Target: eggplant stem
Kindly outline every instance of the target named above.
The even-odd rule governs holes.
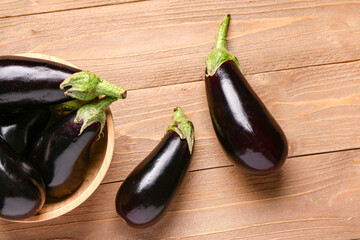
[[[219,28],[216,39],[215,44],[215,48],[225,48],[226,50],[226,37],[229,23],[230,19],[230,15],[228,14],[227,14],[224,19],[222,23]]]
[[[193,124],[190,120],[186,119],[182,110],[181,107],[176,107],[174,110],[174,117],[173,121],[168,127],[166,131],[166,133],[171,130],[177,133],[181,139],[186,139],[189,147],[190,154],[192,154],[194,143],[194,128]]]
[[[127,96],[127,92],[125,89],[121,88],[118,86],[109,82],[103,80],[99,82],[99,83],[97,86],[96,91],[98,95],[103,95],[120,99],[125,99]]]
[[[206,64],[207,70],[206,75],[209,76],[213,76],[216,72],[219,67],[225,62],[228,61],[232,61],[236,63],[240,70],[241,72],[241,68],[239,63],[236,57],[226,49],[226,37],[229,23],[230,19],[230,15],[228,14],[227,14],[219,28],[216,39],[215,44],[213,51],[209,54],[206,60]]]
[[[83,72],[78,72],[70,76],[63,81],[60,85],[60,89],[64,90],[66,87],[66,90],[64,94],[76,99],[83,101],[89,101],[99,96],[104,95],[123,99],[126,98],[126,90],[115,85],[102,79],[94,73],[86,71],[81,71]]]

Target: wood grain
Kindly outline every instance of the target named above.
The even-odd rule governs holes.
[[[140,1],[138,0],[113,0],[109,1],[91,0],[38,0],[18,0],[12,1],[6,0],[2,0],[0,3],[0,18],[28,15],[34,14],[45,13],[60,11],[72,10],[82,8],[96,7],[101,6],[107,6],[115,4],[120,4]]]
[[[293,156],[356,148],[360,147],[360,87],[360,61],[350,63],[313,67],[252,75],[248,76],[250,83],[283,129],[288,139],[290,148],[289,156]],[[104,182],[110,182],[122,179],[153,149],[162,137],[167,126],[172,121],[172,109],[177,106],[182,106],[186,116],[193,121],[195,128],[195,141],[194,160],[190,170],[196,170],[231,165],[222,150],[214,133],[207,107],[204,82],[197,82],[145,89],[133,91],[129,91],[127,99],[115,102],[112,106],[114,117],[116,136],[114,157],[109,171]]]
[[[360,55],[360,19],[358,15],[360,8],[359,2],[355,0],[342,1],[338,0],[292,1],[288,0],[252,1],[227,1],[209,0],[205,3],[199,0],[171,1],[152,0],[125,4],[25,16],[0,19],[0,55],[28,52],[39,52],[63,58],[82,68],[96,72],[105,79],[118,84],[129,90],[203,80],[204,62],[213,45],[217,29],[225,13],[231,13],[232,17],[229,34],[229,48],[239,59],[245,73],[250,74],[315,65],[356,60]]]
[[[185,179],[185,183],[166,216],[159,223],[148,229],[142,230],[135,230],[128,227],[117,217],[114,205],[114,198],[120,183],[115,183],[102,185],[88,201],[77,209],[60,218],[41,223],[34,223],[22,225],[0,221],[0,238],[5,240],[16,239],[32,239],[34,235],[38,239],[171,239],[175,238],[198,239],[300,239],[356,239],[360,237],[360,163],[360,151],[358,150],[289,159],[283,170],[267,177],[252,177],[246,176],[233,167],[209,170],[189,173]]]

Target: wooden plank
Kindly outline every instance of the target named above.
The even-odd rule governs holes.
[[[2,0],[0,3],[0,18],[26,15],[44,13],[52,12],[57,11],[61,11],[74,9],[94,7],[99,6],[106,6],[115,4],[119,4],[133,2],[139,0],[113,0],[104,2],[99,0],[50,0],[16,0],[12,1],[6,0]]]
[[[186,178],[185,183],[167,215],[159,223],[148,229],[142,230],[135,230],[128,227],[117,217],[114,205],[115,196],[120,183],[101,185],[91,198],[78,208],[62,217],[42,223],[20,224],[0,221],[0,238],[4,240],[17,239],[50,239],[169,239],[177,238],[196,239],[251,239],[255,240],[276,239],[360,239],[360,170],[360,151],[356,150],[289,159],[283,170],[273,175],[264,177],[246,176],[233,167],[207,170],[189,173]]]
[[[239,58],[244,72],[250,74],[285,69],[347,61],[358,59],[360,55],[360,19],[358,15],[360,4],[355,0],[342,1],[338,0],[295,1],[285,0],[257,1],[227,1],[209,0],[205,3],[199,0],[171,1],[152,0],[127,4],[27,16],[0,19],[0,54],[11,54],[27,52],[39,52],[63,58],[84,69],[94,71],[107,80],[118,84],[128,89],[138,89],[171,84],[197,81],[203,79],[205,58],[211,50],[217,29],[225,13],[232,13],[232,19],[229,35],[229,49]]]
[[[360,83],[360,61],[351,63],[339,64],[259,74],[248,76],[249,82],[282,127],[288,139],[290,148],[289,156],[309,154],[355,148],[360,147]],[[110,169],[104,181],[109,182],[123,179],[156,145],[162,137],[167,126],[172,120],[172,109],[177,106],[182,106],[188,118],[194,122],[196,142],[191,170],[223,166],[231,164],[221,149],[212,127],[207,107],[204,82],[195,82],[183,84],[132,91],[128,91],[128,99],[116,101],[112,106],[116,132],[115,151]]]

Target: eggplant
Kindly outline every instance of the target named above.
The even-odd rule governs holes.
[[[69,114],[45,130],[41,136],[34,145],[29,156],[29,160],[35,168],[40,174],[44,181],[46,188],[46,193],[48,197],[57,198],[62,198],[71,194],[80,186],[83,181],[88,164],[89,154],[90,148],[97,135],[102,132],[106,119],[106,109],[111,103],[118,99],[111,97],[106,97],[95,102],[86,104],[82,106],[77,110]]]
[[[286,160],[288,152],[288,147],[287,140],[284,133],[281,128],[251,87],[241,71],[239,63],[235,56],[226,50],[226,35],[229,22],[229,15],[227,15],[224,20],[219,29],[214,49],[206,59],[206,72],[205,81],[207,100],[212,123],[218,139],[225,153],[230,160],[242,169],[249,173],[261,175],[269,174],[280,168]]]
[[[42,207],[45,201],[45,190],[43,182],[37,171],[22,157],[16,153],[4,139],[0,135],[0,217],[9,220],[23,220],[36,214]]]
[[[125,90],[115,85],[103,80],[93,73],[85,71],[81,71],[72,67],[53,65],[49,63],[39,62],[28,60],[0,59],[0,108],[1,112],[7,112],[27,108],[31,106],[62,103],[74,99],[85,101],[91,100],[98,96],[103,95],[119,98],[125,98],[127,94]]]
[[[167,130],[165,135],[160,142],[155,148],[129,175],[122,184],[117,193],[115,202],[117,214],[130,226],[136,228],[145,228],[151,226],[161,219],[166,213],[170,204],[177,193],[187,172],[190,162],[194,141],[194,130],[192,122],[186,119],[183,114],[182,109],[179,107],[174,109],[174,120]]]
[[[18,113],[14,114],[9,114],[4,116],[0,116],[0,135],[2,135],[5,141],[10,145],[13,150],[22,156],[26,158],[32,146],[39,137],[45,128],[50,118],[51,114],[49,108],[45,107],[39,108],[34,108],[22,111]]]

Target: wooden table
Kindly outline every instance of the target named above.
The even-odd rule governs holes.
[[[105,79],[128,89],[128,98],[112,104],[116,130],[115,151],[111,166],[102,184],[88,200],[75,210],[54,220],[33,224],[22,224],[0,221],[0,239],[170,239],[174,238],[207,239],[360,239],[360,2],[355,0],[255,0],[221,1],[205,0],[112,0],[108,1],[90,0],[51,0],[11,1],[1,0],[0,5],[0,55],[30,52],[42,53],[60,57],[84,69],[94,71]],[[289,157],[282,170],[270,176],[260,177],[244,175],[227,160],[219,145],[210,122],[204,88],[205,58],[212,48],[217,29],[226,12],[232,15],[228,37],[228,48],[237,56],[250,83],[282,127],[289,140]],[[156,226],[143,230],[135,230],[127,227],[117,215],[114,206],[115,195],[124,178],[158,143],[172,117],[172,108],[176,106],[182,106],[188,118],[192,119],[196,129],[196,145],[191,167],[184,184],[166,216]]]

